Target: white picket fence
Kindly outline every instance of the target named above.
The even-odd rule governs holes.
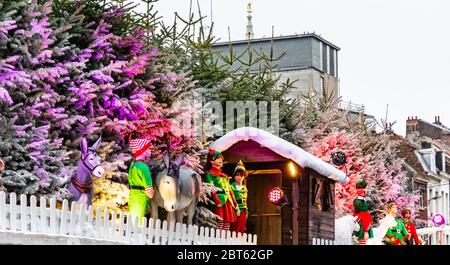
[[[20,195],[18,205],[16,193],[9,193],[9,203],[6,203],[6,192],[0,192],[0,232],[23,233],[30,235],[37,235],[41,234],[83,239],[90,238],[102,241],[98,242],[114,242],[126,244],[171,245],[256,245],[257,241],[256,235],[238,233],[227,231],[177,223],[169,223],[165,221],[143,218],[141,224],[138,223],[137,217],[132,221],[129,215],[119,214],[98,208],[94,217],[93,208],[72,201],[70,209],[68,200],[63,201],[61,210],[56,208],[56,199],[50,199],[48,205],[46,199],[42,196],[38,207],[36,196],[31,196],[28,204],[27,195]]]
[[[333,240],[329,240],[317,238],[313,238],[312,241],[312,245],[342,245],[337,242]]]

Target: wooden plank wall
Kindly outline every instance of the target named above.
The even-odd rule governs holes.
[[[334,215],[330,212],[325,212],[318,210],[314,207],[310,207],[309,232],[309,244],[312,244],[312,238],[319,238],[329,240],[334,240]]]
[[[301,245],[307,245],[309,241],[309,209],[310,187],[309,169],[305,168],[302,173],[302,177],[299,181],[299,194],[298,229],[298,243]],[[292,233],[293,213],[292,207],[286,206],[282,208],[282,245],[293,245]],[[287,177],[283,177],[283,189],[287,192],[287,196],[292,199],[292,180]]]
[[[309,245],[309,228],[310,230],[309,223],[310,215],[309,211],[310,199],[310,169],[304,168],[302,173],[302,177],[299,181],[299,227],[298,232],[299,230],[299,245]]]
[[[314,238],[319,238],[327,240],[334,240],[335,230],[334,224],[335,224],[334,192],[331,193],[333,197],[332,200],[333,204],[331,205],[330,209],[326,211],[322,211],[313,206],[311,202],[312,198],[312,192],[309,193],[308,206],[309,217],[308,226],[308,239],[307,244],[311,245],[313,243],[312,240]],[[321,178],[326,179],[327,183],[330,183],[330,190],[334,191],[335,184],[331,181],[311,170],[310,171],[310,178]],[[310,191],[313,189],[310,185]]]

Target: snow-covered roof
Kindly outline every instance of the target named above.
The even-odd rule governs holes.
[[[349,179],[344,172],[316,157],[297,146],[268,132],[257,128],[249,127],[244,127],[233,130],[211,144],[209,148],[223,152],[235,144],[241,141],[247,141],[251,140],[258,143],[263,146],[268,148],[279,155],[293,161],[302,167],[310,168],[321,174],[329,178],[342,183],[348,183]]]

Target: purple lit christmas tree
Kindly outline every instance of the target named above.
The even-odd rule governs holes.
[[[68,198],[69,194],[64,187],[80,154],[78,148],[81,137],[85,136],[92,141],[101,135],[104,139],[100,151],[110,179],[121,181],[126,177],[126,162],[131,158],[126,149],[129,137],[145,137],[152,140],[153,159],[158,159],[167,148],[173,153],[186,153],[188,164],[197,169],[199,162],[192,131],[180,127],[176,122],[181,115],[170,108],[175,96],[179,96],[193,86],[183,73],[173,73],[169,65],[158,63],[162,55],[158,55],[158,49],[150,46],[148,41],[149,31],[138,27],[125,28],[126,21],[130,19],[128,9],[116,7],[103,1],[61,1],[50,2],[4,1],[0,8],[0,155],[5,163],[5,169],[1,174],[5,189],[10,192],[51,196],[59,199]],[[123,206],[123,192],[126,188],[108,180],[100,180],[98,197],[109,206]],[[108,197],[106,189],[116,189],[115,198]],[[103,206],[100,199],[96,206]]]

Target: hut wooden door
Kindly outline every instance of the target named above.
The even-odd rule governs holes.
[[[258,238],[258,244],[271,245],[281,245],[281,233],[282,235],[281,226],[281,207],[273,204],[268,200],[268,194],[271,189],[277,186],[281,186],[282,176],[280,170],[272,171],[263,170],[256,174],[250,174],[247,180],[248,198],[249,216],[247,222],[247,233],[257,234]]]

